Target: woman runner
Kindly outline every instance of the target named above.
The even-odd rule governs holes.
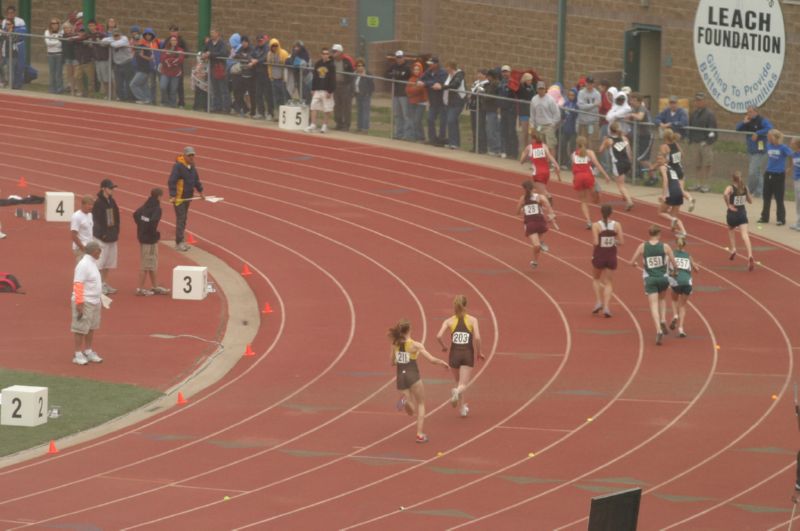
[[[539,132],[534,129],[530,131],[531,138],[531,142],[523,151],[520,158],[520,165],[530,160],[532,173],[533,187],[537,193],[546,196],[552,207],[553,202],[552,197],[547,188],[550,176],[550,166],[552,164],[559,182],[561,179],[559,166],[546,144],[543,143]]]
[[[417,359],[420,354],[432,363],[448,367],[448,363],[433,356],[427,352],[422,344],[413,340],[409,337],[410,325],[407,320],[401,320],[394,326],[388,329],[388,336],[392,342],[391,357],[391,364],[397,367],[397,388],[402,391],[403,395],[398,403],[398,409],[404,409],[409,416],[416,415],[417,432],[416,443],[428,443],[428,436],[424,433],[423,428],[425,413],[424,390],[417,363]]]
[[[648,298],[651,314],[657,331],[656,338],[656,345],[661,345],[663,335],[667,333],[666,316],[666,301],[665,297],[669,284],[667,277],[667,266],[671,266],[673,270],[677,269],[672,249],[660,240],[661,236],[661,229],[653,224],[649,230],[649,240],[639,245],[631,260],[632,266],[637,267],[637,261],[641,256],[643,260],[643,275],[645,292]]]
[[[678,176],[678,179],[683,183],[684,175],[682,164],[682,151],[677,143],[680,136],[671,129],[667,128],[664,132],[664,142],[659,149],[659,154],[664,156],[669,169],[674,170]],[[687,191],[683,194],[689,201],[689,206],[688,211],[693,213],[695,206],[695,200]]]
[[[609,127],[609,133],[600,146],[599,153],[602,153],[610,148],[611,152],[612,170],[613,179],[626,204],[625,210],[629,211],[633,208],[634,204],[632,199],[626,188],[625,181],[626,176],[631,169],[632,154],[629,142],[620,132],[619,122],[613,122]]]
[[[684,249],[686,244],[685,238],[679,237],[676,240],[676,249],[674,253],[674,257],[677,267],[669,278],[672,294],[672,304],[673,317],[670,323],[669,328],[673,330],[678,327],[679,337],[685,338],[684,323],[687,302],[692,291],[692,273],[700,271],[698,267]]]
[[[726,187],[723,194],[725,203],[727,208],[726,219],[730,244],[729,250],[730,252],[729,259],[733,261],[737,253],[735,231],[738,227],[748,255],[748,271],[753,271],[755,263],[752,253],[752,248],[749,236],[748,221],[746,209],[746,203],[752,203],[752,197],[746,185],[744,184],[741,172],[735,171],[732,175],[732,184]]]
[[[451,390],[451,403],[453,407],[459,406],[459,413],[461,417],[466,417],[469,413],[469,407],[464,398],[464,391],[469,385],[476,352],[480,359],[486,359],[481,350],[481,342],[478,321],[475,317],[466,314],[467,298],[463,295],[457,295],[454,300],[454,315],[444,321],[437,335],[437,339],[443,351],[448,351],[448,347],[443,339],[445,333],[450,330],[449,365],[457,386]]]
[[[660,153],[656,158],[655,169],[660,173],[662,181],[662,195],[660,199],[659,215],[670,220],[670,227],[674,233],[678,228],[678,235],[686,236],[686,231],[682,222],[678,217],[680,210],[686,196],[684,189],[683,181],[679,179],[677,173],[666,165],[666,158]]]
[[[599,200],[599,195],[595,186],[595,180],[593,170],[594,167],[604,176],[607,182],[611,182],[609,176],[599,163],[593,150],[587,148],[587,139],[583,136],[579,136],[576,140],[576,149],[572,156],[573,188],[578,192],[578,196],[581,202],[581,209],[586,221],[586,229],[592,229],[592,222],[589,213],[588,204],[590,193],[592,202],[596,204]]]
[[[533,192],[534,185],[531,181],[527,180],[522,183],[524,191],[517,204],[516,213],[523,215],[526,236],[530,239],[532,246],[533,259],[530,263],[531,268],[535,269],[538,265],[538,258],[541,251],[547,250],[541,238],[548,230],[547,224],[549,219],[552,224],[557,228],[555,224],[555,216],[549,202],[545,196]],[[546,212],[547,218],[544,217]]]
[[[593,284],[596,300],[592,313],[596,314],[602,309],[606,318],[612,317],[610,310],[610,302],[613,291],[613,273],[617,266],[617,247],[625,242],[622,230],[622,225],[618,222],[609,219],[613,209],[608,203],[601,206],[602,220],[595,222],[592,227],[593,243],[594,247],[592,260],[593,272]]]

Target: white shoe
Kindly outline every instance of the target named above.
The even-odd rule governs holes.
[[[312,133],[316,130],[316,125],[314,124],[312,124],[305,128],[306,133],[307,132]]]
[[[189,250],[190,246],[184,242],[180,242],[182,243],[176,245],[176,250],[181,252],[185,252]]]
[[[94,363],[102,363],[103,359],[94,351],[92,350],[88,350],[90,351],[84,351],[84,356],[87,361]]]
[[[540,243],[541,251],[544,252],[549,252],[550,249],[548,245],[542,242]]]
[[[460,412],[459,413],[461,417],[467,417],[469,413],[469,406],[466,404],[465,404],[460,408]]]
[[[328,128],[326,124],[323,124],[320,130],[320,133],[326,133],[328,130]]]
[[[0,239],[3,239],[7,237],[8,236],[4,233],[0,232]]]
[[[76,352],[74,356],[72,361],[74,364],[81,365],[85,365],[89,362],[83,352]]]
[[[118,290],[107,284],[103,284],[102,291],[102,293],[108,295],[117,293]]]
[[[457,388],[453,388],[451,391],[451,397],[450,402],[452,407],[456,407],[458,403],[459,399],[459,393]]]

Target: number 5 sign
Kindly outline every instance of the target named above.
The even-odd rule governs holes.
[[[280,107],[279,116],[279,126],[281,129],[294,130],[300,130],[306,127],[308,123],[308,107],[295,105],[284,105]]]
[[[48,388],[19,385],[15,385],[3,389],[1,393],[0,421],[1,425],[32,427],[46,423],[48,414]]]

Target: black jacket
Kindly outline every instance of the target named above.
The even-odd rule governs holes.
[[[116,242],[119,237],[119,228],[120,222],[119,209],[117,204],[113,197],[106,198],[101,190],[93,206],[92,212],[93,218],[93,235],[96,239],[107,243]]]
[[[160,234],[157,228],[162,215],[162,210],[158,199],[151,196],[147,200],[141,207],[134,212],[133,217],[137,227],[137,238],[140,243],[145,244],[156,244],[160,239]]]
[[[314,68],[312,82],[312,91],[326,91],[330,93],[334,93],[336,86],[336,74],[335,65],[333,59],[325,61],[321,59],[314,64]]]
[[[169,197],[179,199],[176,204],[180,204],[181,200],[193,197],[195,188],[202,195],[203,189],[196,166],[188,164],[183,155],[179,155],[176,160],[168,180]]]
[[[411,69],[408,60],[402,64],[397,63],[393,63],[387,72],[386,77],[394,80],[404,82],[402,83],[392,82],[392,93],[393,97],[407,97],[406,90],[406,84],[411,76]]]

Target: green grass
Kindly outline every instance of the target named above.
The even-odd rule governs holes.
[[[126,384],[115,384],[85,379],[64,377],[0,369],[0,389],[14,385],[47,386],[49,407],[60,406],[61,416],[55,419],[49,419],[46,424],[35,427],[0,426],[0,456],[8,455],[16,452],[47,443],[51,440],[56,439],[91,428],[137,408],[161,396],[161,392]],[[1,406],[10,407],[9,403]]]

